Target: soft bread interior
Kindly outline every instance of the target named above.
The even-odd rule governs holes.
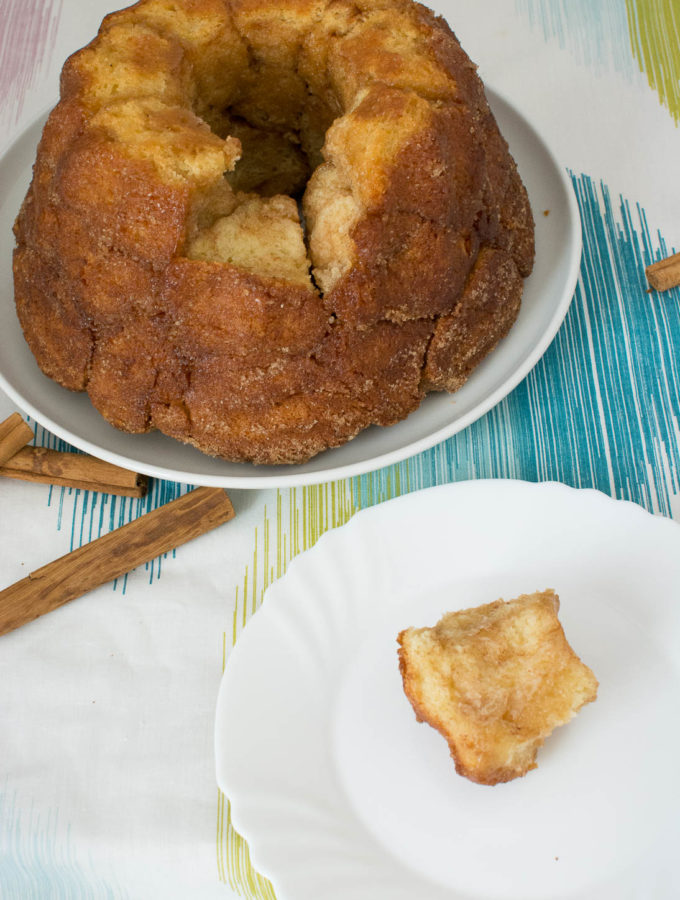
[[[309,262],[303,240],[297,205],[291,198],[279,195],[269,198],[252,195],[242,195],[237,197],[240,203],[230,215],[219,218],[209,227],[199,232],[187,249],[187,256],[191,259],[229,263],[249,271],[312,288],[309,276]]]

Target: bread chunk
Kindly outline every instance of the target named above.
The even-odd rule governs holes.
[[[187,258],[208,261],[213,260],[235,265],[249,272],[258,272],[273,278],[279,278],[312,291],[312,286],[309,277],[309,266],[296,203],[289,197],[279,195],[271,198],[260,197],[256,195],[236,195],[240,203],[229,216],[220,218],[209,228],[199,233],[187,250]]]
[[[536,766],[537,750],[554,729],[568,722],[584,704],[596,700],[598,683],[594,675],[570,647],[558,618],[559,596],[551,589],[507,601],[499,600],[479,607],[447,613],[433,628],[409,628],[398,634],[400,668],[404,689],[419,722],[427,722],[446,738],[458,773],[477,783],[491,785],[521,777]]]

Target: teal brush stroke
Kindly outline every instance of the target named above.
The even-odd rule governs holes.
[[[57,530],[62,530],[65,515],[70,515],[70,534],[69,549],[72,550],[132,521],[144,514],[176,498],[188,490],[188,485],[159,479],[151,479],[148,493],[142,498],[130,498],[73,488],[50,486],[47,495],[48,507],[58,503]],[[50,433],[38,424],[34,422],[35,446],[42,446],[62,452],[82,452],[65,441]],[[165,555],[146,563],[150,583],[160,578]],[[128,575],[111,583],[114,590],[121,589],[124,594]]]
[[[619,197],[615,206],[607,188],[584,175],[572,178],[582,217],[584,248],[578,285],[565,321],[547,352],[524,381],[494,409],[463,432],[425,453],[399,465],[353,479],[354,503],[363,507],[389,497],[396,480],[413,490],[457,480],[480,478],[516,478],[532,481],[556,480],[577,487],[594,488],[671,516],[671,496],[680,493],[680,458],[675,436],[680,422],[680,373],[678,367],[680,340],[680,289],[663,294],[649,293],[644,274],[645,265],[672,252],[660,234],[651,232],[643,209]]]
[[[568,51],[578,63],[588,66],[598,72],[613,70],[631,80],[639,75],[638,67],[632,57],[625,0],[610,0],[606,3],[589,0],[515,0],[515,8],[519,15],[528,21],[530,27],[542,31],[545,41],[556,41],[559,47]]]
[[[69,828],[61,826],[57,811],[19,808],[16,796],[10,793],[6,785],[4,790],[0,790],[0,899],[5,900],[127,900],[129,893],[120,887],[111,873],[104,875],[96,870],[92,863],[80,860],[74,848]]]

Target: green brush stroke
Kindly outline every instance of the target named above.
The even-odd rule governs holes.
[[[680,124],[680,0],[626,0],[629,29],[632,50],[642,72],[646,75],[651,88],[658,93],[661,103],[668,108],[676,124]]]

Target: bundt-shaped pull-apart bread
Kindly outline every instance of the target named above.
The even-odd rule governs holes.
[[[144,0],[105,19],[95,40],[68,60],[62,72],[60,102],[48,119],[38,151],[32,183],[17,221],[14,263],[16,306],[26,338],[43,372],[69,389],[87,391],[95,407],[116,427],[133,433],[156,429],[214,455],[259,463],[299,462],[346,441],[371,424],[394,424],[417,407],[427,390],[455,391],[509,329],[518,314],[523,281],[533,262],[533,222],[524,187],[491,113],[474,67],[443,20],[410,0]]]
[[[577,656],[568,643],[558,617],[559,599],[552,589],[446,614],[433,628],[408,628],[398,635],[400,668],[405,692],[419,721],[426,721],[446,738],[458,772],[473,781],[490,785],[511,780],[536,767],[537,750],[554,729],[568,722],[584,704],[596,700],[598,683],[591,670]]]

